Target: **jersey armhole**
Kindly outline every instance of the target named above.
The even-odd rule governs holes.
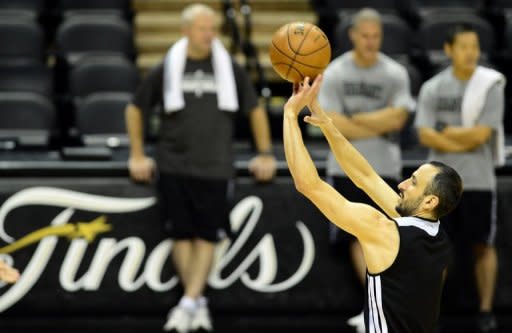
[[[384,214],[387,218],[387,219],[392,221],[397,229],[398,235],[399,236],[398,243],[399,241],[398,247],[398,251],[396,256],[392,263],[386,268],[380,272],[376,273],[371,273],[368,271],[368,267],[367,266],[366,271],[367,275],[372,276],[378,276],[383,274],[392,268],[395,264],[400,254],[401,250],[401,242],[400,231],[398,223],[396,220],[390,217],[386,214],[384,212]]]

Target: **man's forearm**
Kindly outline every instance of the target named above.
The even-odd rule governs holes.
[[[474,149],[488,141],[492,133],[492,129],[482,126],[477,126],[469,128],[464,127],[452,126],[448,126],[440,133],[445,137],[469,148],[470,149]]]
[[[429,148],[436,150],[440,152],[449,153],[459,153],[469,151],[473,148],[468,143],[458,142],[447,137],[433,129],[429,128],[421,128],[419,134],[419,139],[421,144]]]
[[[283,131],[283,138],[286,158],[290,172],[297,188],[301,192],[306,192],[315,186],[320,180],[317,170],[306,148],[303,140],[301,131],[298,124],[298,116],[291,110],[285,110],[284,112]]]
[[[133,104],[128,104],[125,111],[125,115],[127,130],[129,136],[130,142],[130,155],[133,157],[139,157],[144,156],[144,150],[143,127],[143,123],[141,111]]]
[[[256,147],[257,151],[260,153],[271,153],[272,149],[271,135],[269,123],[268,116],[264,109],[262,107],[258,107],[250,113],[250,120],[252,133]]]
[[[364,126],[379,134],[385,134],[391,132],[395,132],[401,130],[405,124],[408,118],[408,114],[406,110],[402,108],[394,108],[391,107],[383,109],[370,112],[361,112],[355,115],[351,118],[355,123],[359,125]]]

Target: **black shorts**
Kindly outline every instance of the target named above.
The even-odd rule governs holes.
[[[477,191],[469,190],[463,192],[460,203],[454,211],[441,219],[441,223],[451,239],[454,241],[461,239],[468,241],[474,244],[480,244],[493,245],[495,240],[497,223],[497,200],[495,191]]]
[[[340,176],[329,177],[329,181],[333,187],[347,199],[352,202],[367,204],[377,209],[380,209],[367,194],[356,186],[349,178]],[[348,243],[356,239],[355,236],[352,235],[333,224],[330,224],[330,238],[331,242],[336,243],[340,242],[343,243]],[[393,178],[383,178],[387,184],[391,186],[393,189],[397,189],[398,181]]]
[[[159,203],[164,224],[164,229],[172,239],[180,240],[201,239],[212,242],[216,242],[230,235],[228,190],[229,180],[214,180],[163,173],[159,175],[158,183]]]

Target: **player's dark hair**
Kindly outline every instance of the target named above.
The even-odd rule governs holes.
[[[439,202],[433,213],[439,218],[448,214],[456,207],[460,200],[463,190],[463,184],[460,175],[451,167],[443,163],[435,161],[432,161],[427,164],[429,164],[437,168],[438,172],[433,178],[429,185],[427,185],[424,195],[434,195],[439,198]]]
[[[452,47],[455,42],[456,38],[459,34],[472,32],[470,33],[477,33],[477,32],[474,27],[470,24],[466,23],[461,23],[456,25],[449,29],[445,39],[445,43],[450,45]]]

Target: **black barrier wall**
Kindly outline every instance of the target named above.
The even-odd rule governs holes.
[[[181,291],[170,261],[171,241],[167,239],[158,216],[158,207],[151,187],[136,185],[123,178],[24,179],[14,178],[0,180],[0,251],[7,252],[6,260],[12,260],[22,273],[21,280],[13,286],[2,286],[0,290],[0,309],[5,315],[86,315],[100,313],[104,315],[164,315],[171,305],[176,304]],[[212,308],[227,313],[269,312],[286,314],[307,312],[353,314],[361,310],[363,293],[352,272],[346,251],[329,245],[327,222],[315,207],[297,193],[289,178],[280,178],[272,185],[256,185],[250,179],[241,178],[236,181],[231,213],[231,222],[235,237],[218,245],[216,265],[209,279],[209,293]],[[512,310],[512,266],[509,261],[512,240],[511,219],[512,178],[501,178],[499,185],[499,218],[498,247],[501,265],[496,304],[499,310]],[[447,311],[465,310],[473,305],[471,288],[458,289],[455,282],[448,296]],[[453,279],[467,286],[470,278],[457,272]]]

